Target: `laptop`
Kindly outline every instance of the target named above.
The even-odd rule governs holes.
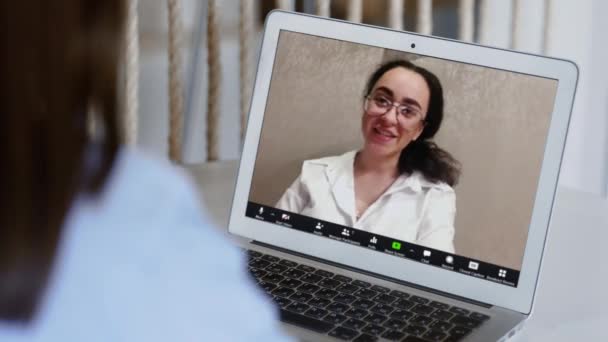
[[[520,329],[531,314],[553,206],[568,125],[578,77],[577,65],[569,61],[302,14],[272,11],[266,21],[242,155],[229,222],[229,232],[240,237],[249,256],[249,270],[276,306],[288,331],[306,341],[488,341],[509,339]],[[392,179],[381,178],[388,165],[397,170]],[[442,118],[438,119],[437,106],[442,107]]]

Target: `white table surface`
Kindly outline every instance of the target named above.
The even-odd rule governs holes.
[[[559,188],[556,200],[556,205],[544,256],[540,280],[536,295],[533,313],[522,332],[513,340],[524,341],[608,341],[608,248],[608,201],[597,196],[565,188]],[[195,180],[208,213],[219,227],[226,229],[234,188],[238,163],[233,160],[185,166]]]

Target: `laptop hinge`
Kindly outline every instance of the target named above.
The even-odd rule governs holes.
[[[415,284],[383,275],[346,265],[326,260],[309,255],[297,252],[272,245],[253,240],[252,239],[251,243],[264,247],[276,250],[285,253],[308,259],[336,267],[347,269],[347,270],[370,276],[388,281],[398,284],[418,289],[423,291],[432,293],[460,301],[465,302],[485,308],[491,308],[492,305],[441,291]]]

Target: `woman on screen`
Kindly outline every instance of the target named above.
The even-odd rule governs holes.
[[[390,237],[453,253],[454,222],[456,211],[456,196],[452,187],[457,183],[460,172],[460,165],[451,155],[431,141],[440,128],[443,117],[443,93],[441,84],[437,77],[429,71],[404,60],[396,60],[381,65],[370,77],[366,85],[361,128],[365,144],[360,150],[348,152],[342,155],[304,161],[300,175],[284,193],[276,205],[281,209]]]

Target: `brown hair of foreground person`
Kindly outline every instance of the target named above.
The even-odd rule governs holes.
[[[34,317],[53,266],[66,214],[76,194],[83,191],[93,194],[100,189],[112,166],[118,146],[117,113],[117,63],[125,8],[122,0],[89,1],[85,0],[21,0],[0,2],[0,122],[0,156],[2,163],[0,170],[0,321],[28,322]],[[92,108],[104,133],[97,145],[100,150],[100,163],[85,175],[84,168],[85,151],[90,144],[86,131],[86,112]]]

